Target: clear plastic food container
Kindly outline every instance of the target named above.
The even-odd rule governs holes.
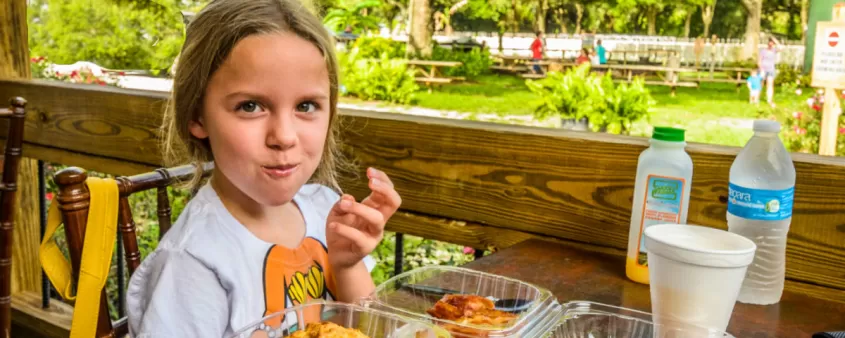
[[[267,316],[245,327],[240,329],[230,338],[288,337],[299,331],[306,330],[309,324],[326,323],[333,323],[346,328],[355,329],[370,338],[451,338],[449,332],[430,323],[407,318],[365,306],[317,300]]]
[[[429,321],[447,329],[454,337],[541,337],[543,333],[549,331],[559,319],[562,313],[561,307],[550,291],[522,281],[463,268],[440,266],[430,266],[417,269],[398,275],[379,285],[370,297],[371,306],[401,315]],[[466,324],[451,320],[435,318],[427,312],[446,294],[472,295],[485,297],[495,302],[497,310],[513,313],[517,317],[506,323],[496,325],[482,324]]]
[[[687,328],[682,329],[662,327],[652,322],[652,317],[650,313],[586,301],[574,301],[563,304],[563,315],[559,326],[553,331],[548,333],[544,337],[561,338],[609,338],[614,337],[637,338],[735,338],[730,333],[704,328]]]

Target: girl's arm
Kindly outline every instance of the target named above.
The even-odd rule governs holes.
[[[350,303],[356,302],[360,299],[368,296],[374,291],[375,286],[370,274],[362,260],[349,268],[339,268],[334,271],[339,301]]]
[[[361,202],[357,202],[352,195],[343,195],[330,211],[327,218],[327,231],[326,236],[330,262],[334,271],[338,295],[341,301],[353,302],[372,293],[375,287],[371,277],[364,263],[363,259],[373,251],[382,239],[384,227],[388,219],[394,214],[401,204],[401,198],[395,190],[392,182],[384,172],[371,168],[367,172],[369,179],[369,187],[372,193]]]

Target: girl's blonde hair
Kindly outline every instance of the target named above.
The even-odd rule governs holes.
[[[330,114],[329,131],[321,160],[310,182],[324,184],[340,192],[337,170],[345,164],[339,151],[337,119],[338,68],[333,40],[313,11],[310,1],[290,0],[213,0],[195,16],[186,29],[186,38],[179,57],[179,67],[175,75],[170,99],[165,112],[162,126],[164,159],[167,166],[174,166],[191,163],[197,165],[197,174],[190,183],[191,188],[196,189],[201,181],[202,164],[214,160],[208,140],[197,139],[189,131],[189,123],[200,119],[205,90],[213,73],[217,70],[240,40],[251,35],[273,33],[290,32],[314,44],[321,52],[325,60],[330,82]]]

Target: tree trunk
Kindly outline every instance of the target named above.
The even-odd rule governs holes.
[[[451,24],[451,19],[454,14],[461,8],[465,6],[468,2],[468,0],[462,0],[457,3],[450,8],[448,12],[444,17],[445,29],[445,33],[447,36],[451,36],[453,32],[453,28]]]
[[[808,14],[809,0],[802,0],[801,3],[801,18],[802,40],[802,44],[803,44],[806,38],[807,31],[808,27]]]
[[[39,257],[40,229],[39,198],[37,181],[38,173],[37,160],[25,157],[20,160],[18,169],[15,219],[12,231],[12,246],[11,285],[7,286],[12,294],[22,291],[39,292],[41,285],[41,273]],[[27,0],[5,0],[0,5],[0,31],[2,35],[0,42],[0,78],[26,79],[30,78],[30,64],[27,27]],[[0,105],[7,107],[10,97],[0,97]],[[30,108],[28,112],[30,117],[36,113]],[[28,156],[24,145],[23,156]],[[0,316],[6,320],[5,313]]]
[[[577,3],[575,4],[576,10],[576,21],[575,34],[581,34],[581,24],[583,17],[584,8],[582,4],[581,3]]]
[[[706,40],[710,36],[710,28],[713,19],[715,6],[716,4],[716,0],[713,0],[711,4],[706,4],[702,6],[702,17],[704,29],[704,33],[703,35]]]
[[[546,19],[548,7],[548,0],[537,0],[537,7],[535,11],[535,21],[534,30],[539,31],[545,33],[546,31]]]
[[[409,38],[409,42],[407,46],[407,52],[415,56],[430,57],[432,52],[432,33],[431,16],[429,0],[412,0],[411,11],[411,29]]]
[[[658,10],[657,6],[652,5],[647,7],[647,21],[648,29],[647,34],[650,35],[656,35],[656,18]]]
[[[747,13],[747,17],[745,38],[745,42],[742,55],[741,56],[743,60],[752,59],[756,59],[758,52],[761,17],[762,15],[762,0],[742,0],[742,3]]]
[[[689,8],[686,17],[684,28],[684,37],[689,39],[690,33],[691,20],[693,13],[693,8]]]
[[[508,12],[508,20],[510,28],[513,33],[518,33],[519,31],[518,9],[518,0],[511,0],[511,6]]]
[[[565,17],[566,11],[562,9],[557,9],[555,15],[555,20],[559,26],[562,34],[568,34],[568,29],[567,29]]]

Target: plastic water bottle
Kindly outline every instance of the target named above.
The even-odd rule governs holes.
[[[730,169],[727,220],[729,231],[750,239],[758,245],[754,259],[748,269],[737,301],[745,303],[765,305],[778,303],[782,295],[785,273],[785,254],[787,235],[791,223],[796,173],[792,160],[778,136],[781,127],[778,122],[769,120],[756,120],[753,125],[754,135],[737,156]]]

